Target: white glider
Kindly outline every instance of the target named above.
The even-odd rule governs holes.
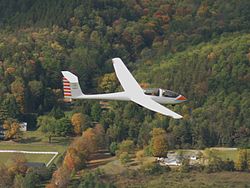
[[[113,93],[102,94],[86,95],[82,93],[78,80],[78,77],[68,71],[62,71],[63,77],[64,98],[77,99],[89,99],[110,100],[132,101],[146,108],[164,115],[169,116],[173,118],[178,119],[182,118],[182,116],[161,105],[162,104],[175,104],[183,102],[187,100],[185,97],[172,91],[158,88],[154,89],[149,89],[143,90],[137,82],[124,64],[120,58],[113,58],[112,60],[115,71],[118,78],[124,90],[123,92],[119,92]]]

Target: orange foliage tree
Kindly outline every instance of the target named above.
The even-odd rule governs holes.
[[[14,175],[18,174],[25,175],[27,171],[28,168],[26,164],[27,161],[24,155],[22,154],[17,154],[13,156],[11,160],[11,163],[8,169],[9,173]]]

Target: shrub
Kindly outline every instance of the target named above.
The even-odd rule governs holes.
[[[171,171],[170,167],[168,166],[161,166],[160,164],[156,163],[147,163],[143,165],[140,170],[141,170],[142,173],[146,175],[154,175],[161,174],[165,172]]]
[[[117,149],[118,151],[118,146],[116,142],[112,142],[109,147],[109,150],[112,156],[115,156]]]
[[[119,155],[119,159],[123,165],[125,165],[130,161],[130,157],[128,153],[129,152],[123,152]]]

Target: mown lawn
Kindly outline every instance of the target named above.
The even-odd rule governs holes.
[[[52,158],[55,155],[47,154],[22,154],[27,160],[27,162],[36,162],[43,163],[47,164]],[[4,164],[8,164],[12,161],[10,160],[18,154],[16,153],[0,153],[0,163]]]
[[[36,131],[30,131],[24,132],[22,138],[20,142],[6,141],[0,141],[0,150],[17,150],[28,151],[57,152],[62,155],[66,150],[71,141],[72,138],[68,137],[52,137],[52,142],[48,144],[48,137],[44,134],[38,130]],[[42,154],[24,154],[24,155],[28,162],[42,162],[47,163],[53,156],[54,155]],[[12,157],[13,156],[18,154],[14,153],[0,153],[0,163],[4,163],[9,162]]]
[[[234,150],[226,149],[221,148],[223,149],[217,148],[211,148],[211,150],[215,152],[217,156],[221,158],[223,160],[229,159],[234,161],[235,163],[238,159],[238,154],[239,150],[238,149]],[[250,149],[247,150],[249,155],[250,157]]]

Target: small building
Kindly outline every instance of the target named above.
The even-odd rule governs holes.
[[[19,122],[20,130],[20,131],[25,132],[27,131],[27,122],[21,122],[20,124]]]
[[[0,126],[0,140],[3,140],[5,138],[4,134],[4,130],[1,124]]]
[[[25,165],[29,168],[35,168],[46,167],[46,164],[45,163],[35,162],[26,162]]]

